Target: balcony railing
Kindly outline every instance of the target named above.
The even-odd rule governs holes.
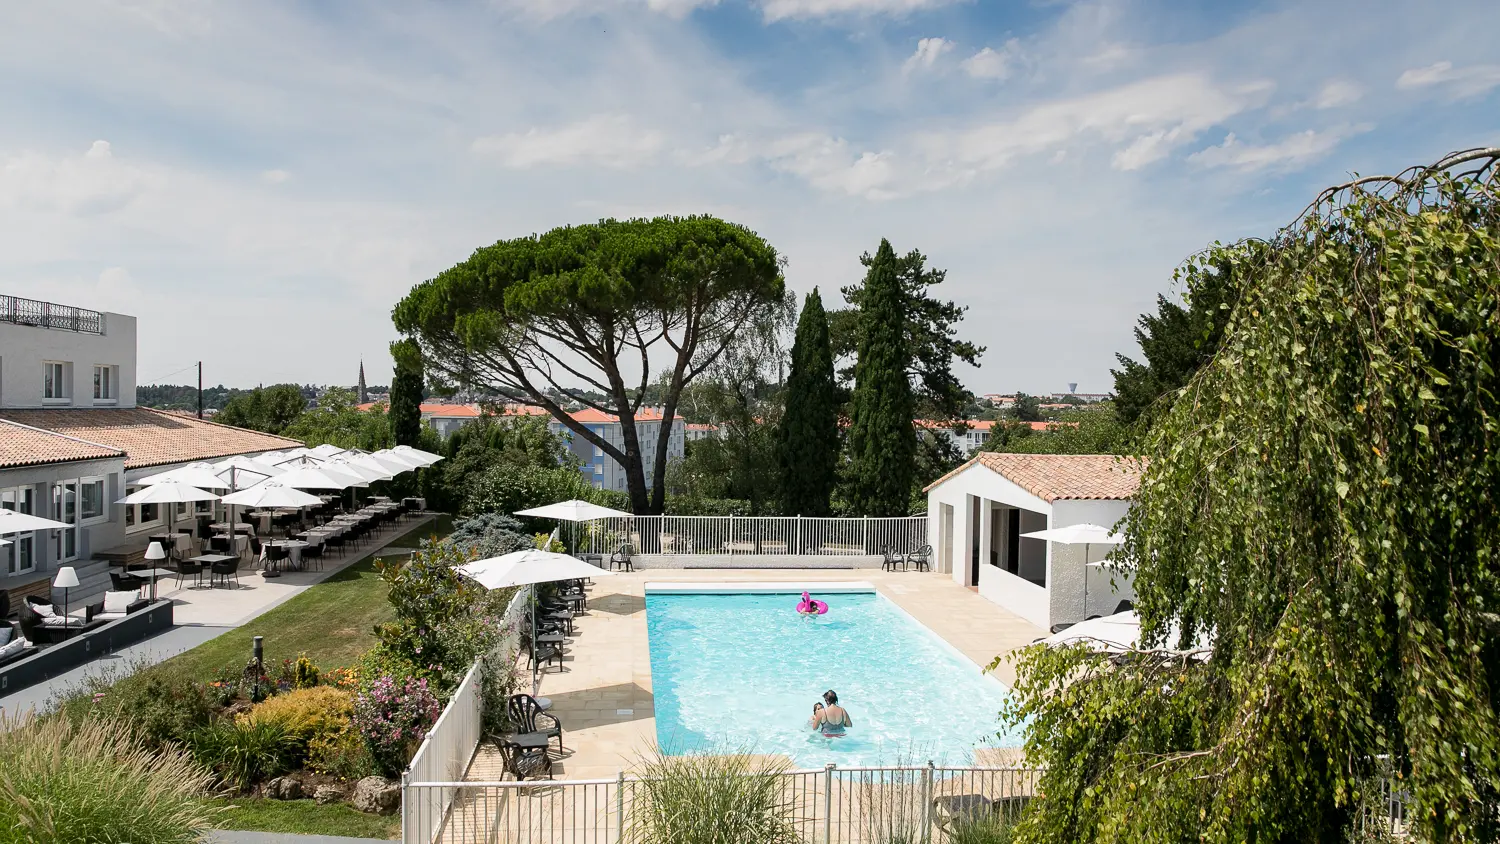
[[[0,323],[6,323],[102,335],[105,331],[103,314],[96,311],[13,296],[0,295]]]

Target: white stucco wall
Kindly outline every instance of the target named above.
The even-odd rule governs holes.
[[[1080,621],[1090,615],[1110,615],[1120,600],[1134,600],[1134,592],[1127,577],[1113,574],[1107,569],[1096,567],[1088,570],[1087,610],[1084,604],[1084,557],[1086,550],[1091,560],[1102,560],[1113,550],[1113,546],[1066,545],[1054,542],[1050,544],[1048,576],[1051,624]],[[1111,527],[1123,517],[1129,508],[1129,502],[1120,500],[1067,500],[1053,502],[1051,528],[1088,523]]]
[[[46,406],[81,407],[131,407],[135,406],[137,379],[136,356],[136,317],[105,312],[103,335],[98,335],[0,322],[0,407],[33,408]],[[58,361],[71,364],[71,388],[68,401],[43,402],[43,361]],[[117,400],[96,404],[93,398],[92,383],[93,367],[100,364],[117,367]]]
[[[944,558],[943,543],[951,542],[951,579],[963,585],[977,585],[980,595],[1041,627],[1080,621],[1089,615],[1112,613],[1121,599],[1135,600],[1129,578],[1098,567],[1088,570],[1087,603],[1085,607],[1084,566],[1085,547],[1020,539],[1021,570],[1034,572],[1038,565],[1045,566],[1045,587],[988,563],[998,512],[991,516],[991,502],[1021,509],[1021,533],[1084,523],[1112,526],[1130,509],[1128,500],[1061,500],[1048,503],[985,466],[974,464],[928,492],[928,527],[938,559]],[[944,504],[953,507],[952,535],[944,535],[939,514]],[[972,583],[972,556],[976,543],[981,551],[978,584]],[[976,536],[973,523],[975,497],[983,501],[978,513],[983,531]],[[1103,559],[1112,548],[1101,546],[1088,548],[1090,560]]]

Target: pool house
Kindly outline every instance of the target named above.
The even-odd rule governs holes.
[[[1128,512],[1141,472],[1130,458],[1111,455],[1039,455],[982,452],[928,487],[928,534],[936,556],[935,569],[949,573],[954,581],[978,591],[980,595],[1041,628],[1113,613],[1121,601],[1135,599],[1129,578],[1085,562],[1102,560],[1112,548],[1105,546],[1068,545],[1025,537],[1026,533],[1081,524],[1113,526]]]

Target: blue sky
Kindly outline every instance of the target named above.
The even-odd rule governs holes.
[[[362,356],[373,382],[389,379],[390,306],[407,290],[488,242],[606,216],[711,213],[752,226],[787,256],[787,280],[800,293],[819,285],[827,298],[861,274],[857,258],[884,237],[950,271],[943,293],[971,307],[962,334],[989,347],[981,369],[962,373],[975,391],[1109,390],[1115,351],[1133,352],[1132,327],[1185,257],[1211,243],[1274,232],[1326,184],[1431,160],[1452,149],[1500,143],[1500,62],[1482,2],[1389,3],[1367,0],[1244,3],[1114,0],[1027,3],[944,0],[499,0],[411,4],[76,0],[0,6],[0,291],[138,315],[141,377],[150,382],[203,358],[210,383],[349,382]]]

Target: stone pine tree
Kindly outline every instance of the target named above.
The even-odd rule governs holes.
[[[785,409],[778,431],[779,492],[781,511],[784,515],[824,516],[830,515],[830,499],[836,484],[838,456],[838,400],[827,315],[817,288],[806,297],[797,325],[785,398]]]
[[[424,378],[420,352],[415,341],[406,340],[392,343],[391,350],[395,367],[390,393],[389,418],[393,436],[397,444],[412,446],[418,445],[421,431],[420,405],[424,386]]]
[[[869,260],[862,305],[849,438],[848,499],[855,514],[870,516],[907,515],[915,471],[916,435],[913,420],[914,400],[907,372],[908,354],[904,341],[902,291],[896,269],[897,259],[889,242],[883,239],[876,254]]]

